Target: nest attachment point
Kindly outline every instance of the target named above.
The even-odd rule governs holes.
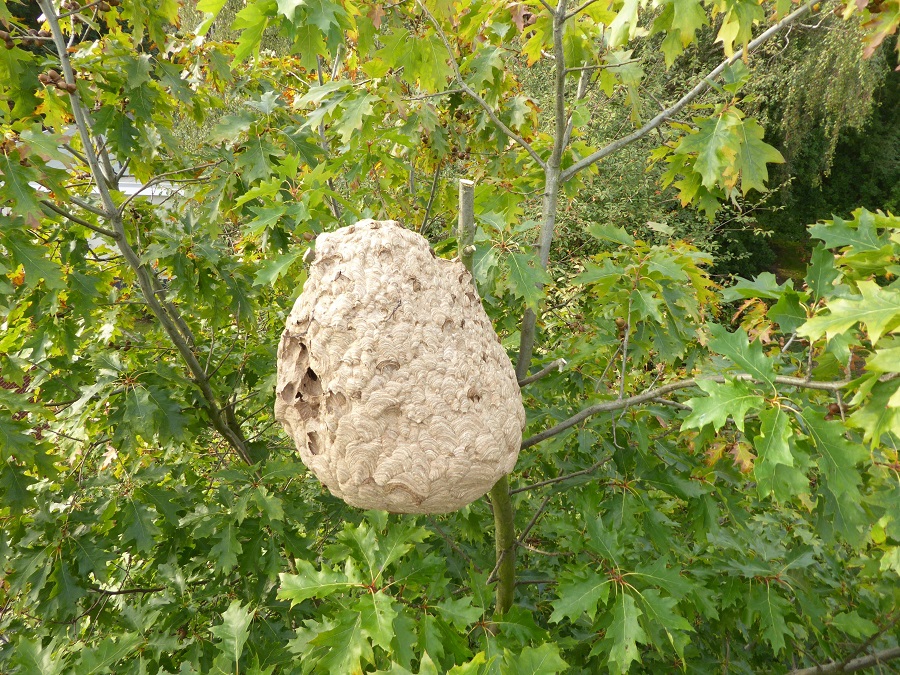
[[[279,346],[275,415],[293,439],[302,460],[333,494],[355,507],[405,513],[441,513],[459,509],[483,495],[516,464],[525,416],[514,371],[481,304],[469,273],[460,262],[437,258],[424,238],[392,221],[364,220],[342,230],[318,236],[308,279],[291,312]]]

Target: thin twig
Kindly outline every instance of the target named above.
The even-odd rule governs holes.
[[[525,540],[530,532],[536,524],[540,517],[546,509],[553,495],[548,495],[544,500],[530,521],[526,526],[518,538],[519,541]]]
[[[565,20],[567,20],[578,14],[589,6],[598,1],[596,0],[588,0],[575,9],[569,12],[565,16]]]
[[[565,481],[583,475],[591,474],[602,465],[608,462],[611,458],[610,456],[596,462],[591,466],[587,468],[561,476],[518,488],[510,490],[510,495],[532,490]]]
[[[119,208],[119,213],[123,214],[127,206],[142,193],[146,190],[163,181],[168,177],[182,173],[196,171],[200,171],[207,168],[217,166],[225,160],[218,160],[191,167],[183,168],[170,171],[154,176],[141,186],[123,202]],[[177,180],[177,182],[198,182],[204,179],[198,178]]]
[[[428,201],[423,219],[419,229],[420,233],[424,232],[429,220],[438,185],[442,166],[442,162],[439,161],[435,169]]]
[[[104,589],[96,586],[90,586],[89,590],[93,592],[108,596],[124,595],[129,594],[144,594],[160,592],[165,590],[165,587],[134,588],[115,590]]]

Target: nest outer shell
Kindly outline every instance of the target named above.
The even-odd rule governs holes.
[[[478,499],[515,466],[525,417],[514,370],[480,302],[470,275],[460,262],[437,258],[424,238],[392,221],[364,220],[341,230],[318,236],[308,279],[291,312],[279,346],[275,415],[294,442],[303,462],[332,493],[355,507],[405,513],[441,513],[456,510]]]

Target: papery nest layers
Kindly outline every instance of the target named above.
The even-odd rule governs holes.
[[[392,221],[364,220],[342,230],[318,236],[307,282],[290,315],[279,346],[275,414],[294,441],[302,460],[332,493],[355,507],[405,513],[441,513],[459,509],[483,495],[516,464],[525,417],[514,370],[481,304],[468,271],[460,262],[437,258],[424,238]]]

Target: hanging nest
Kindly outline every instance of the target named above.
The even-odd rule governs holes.
[[[481,304],[469,274],[460,262],[437,258],[424,238],[392,221],[365,220],[333,233],[319,235],[305,288],[294,305],[279,345],[275,416],[294,441],[302,460],[333,494],[355,507],[405,513],[441,513],[459,509],[483,495],[516,464],[525,416],[514,371]]]

